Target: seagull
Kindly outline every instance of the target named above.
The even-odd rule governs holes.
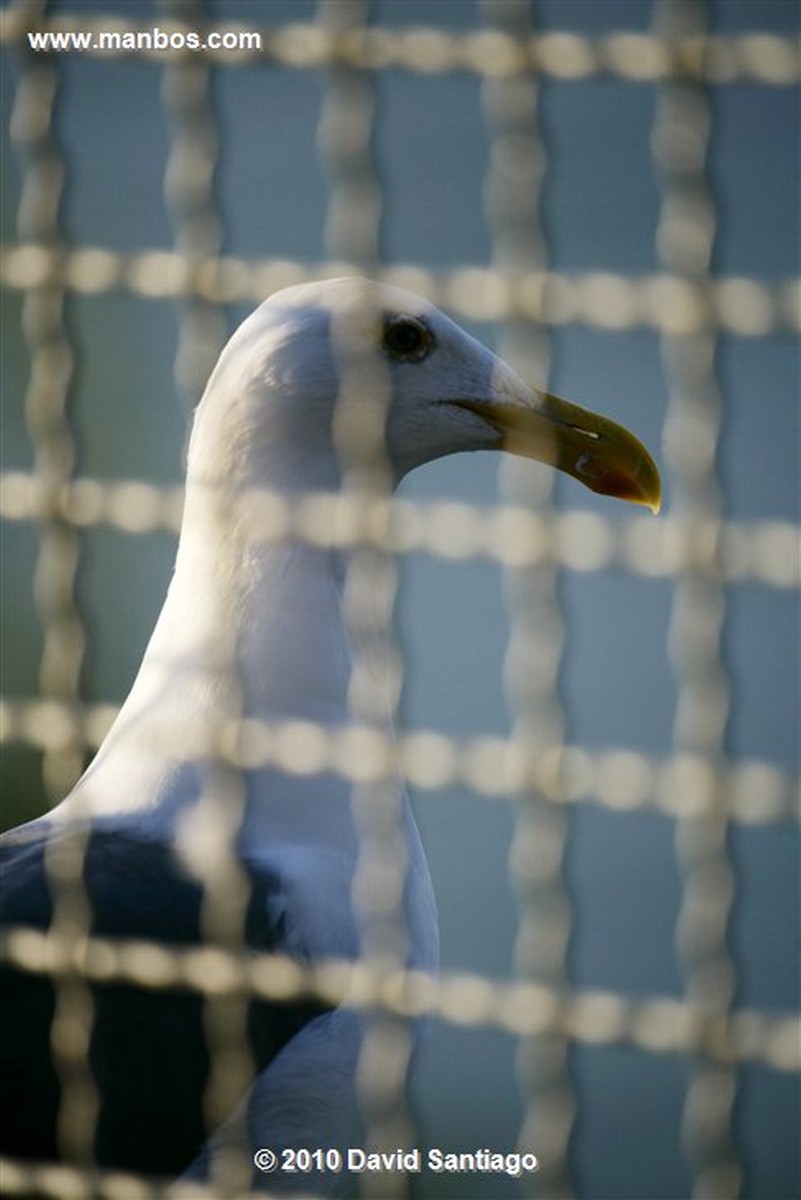
[[[512,369],[430,303],[401,288],[363,279],[342,278],[290,287],[269,297],[239,327],[222,352],[195,413],[188,451],[184,515],[172,581],[133,687],[96,756],[72,791],[51,811],[2,837],[2,923],[47,930],[55,908],[45,857],[79,847],[90,931],[97,936],[196,946],[210,937],[204,914],[204,882],[222,842],[246,886],[242,937],[251,955],[284,954],[305,964],[360,957],[362,933],[352,891],[360,841],[349,781],[331,770],[296,774],[272,764],[242,767],[232,790],[233,832],[222,821],[230,782],[218,733],[233,721],[311,722],[336,732],[353,721],[349,692],[357,646],[345,610],[348,550],[295,536],[258,538],[242,513],[259,489],[283,497],[290,508],[310,492],[338,496],[358,474],[358,448],[342,444],[339,398],[346,397],[353,429],[376,428],[389,490],[413,468],[448,454],[497,449],[549,463],[594,491],[659,510],[661,481],[652,457],[633,435],[614,422],[526,384]],[[252,1070],[235,1111],[209,1129],[207,1094],[211,1069],[201,997],[187,989],[146,990],[119,981],[92,985],[94,1011],[87,1063],[99,1098],[92,1159],[104,1168],[189,1180],[208,1179],[215,1153],[243,1138],[251,1155],[258,1149],[358,1145],[363,1132],[356,1073],[363,1029],[355,1011],[304,996],[287,1002],[252,1001],[245,1024]],[[55,994],[49,977],[26,973],[11,960],[3,968],[0,1004],[0,1152],[22,1160],[59,1161],[59,1074],[50,1043]],[[438,960],[438,926],[432,883],[408,798],[402,790],[400,817],[407,861],[401,909],[406,933],[406,966],[434,973]],[[253,1171],[253,1189],[337,1191],[343,1180],[326,1172],[293,1178]]]

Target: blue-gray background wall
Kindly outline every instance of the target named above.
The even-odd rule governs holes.
[[[656,96],[652,86],[595,76],[583,82],[543,83],[541,116],[548,157],[543,219],[553,269],[641,273],[658,269],[654,240],[661,195],[649,154]],[[478,77],[463,72],[429,76],[388,69],[379,80],[377,154],[385,192],[385,260],[442,268],[488,263],[493,249],[481,197],[489,152]],[[160,98],[162,68],[150,60],[61,56],[57,132],[69,165],[62,226],[70,242],[132,251],[172,246],[173,231],[162,191],[169,138]],[[213,72],[221,141],[217,189],[225,230],[225,253],[322,261],[328,184],[315,147],[323,84],[313,72],[248,65]],[[671,819],[656,813],[619,814],[588,804],[571,811],[567,871],[575,917],[570,950],[571,977],[579,987],[612,989],[634,998],[683,993],[674,935],[682,890]],[[81,476],[179,482],[187,416],[171,376],[180,311],[170,303],[109,294],[69,299],[69,322],[80,356],[70,404]],[[563,578],[567,642],[561,681],[570,740],[593,750],[625,746],[654,757],[671,753],[676,687],[667,653],[671,583],[610,571]],[[419,556],[404,561],[398,623],[406,655],[405,724],[464,736],[510,728],[501,670],[508,633],[499,567],[486,563],[454,564]],[[713,270],[772,281],[798,271],[798,97],[791,89],[739,83],[714,89],[710,173],[719,219]],[[687,1076],[684,1062],[627,1048],[580,1048],[570,1057],[580,1103],[573,1150],[581,1194],[590,1200],[686,1196],[692,1184],[678,1136]],[[506,863],[514,820],[511,807],[457,790],[415,797],[440,904],[445,966],[504,979],[512,973],[517,909]],[[798,520],[798,352],[789,333],[762,338],[720,337],[718,360],[724,407],[719,461],[727,515],[744,520]],[[729,588],[724,650],[733,692],[726,747],[733,761],[756,758],[797,770],[799,717],[798,593],[749,584]],[[729,943],[738,971],[737,1005],[778,1013],[798,1006],[798,831],[789,824],[732,830],[730,845],[738,883]],[[77,595],[90,633],[82,690],[87,701],[120,701],[132,678],[166,586],[174,547],[168,535],[128,536],[97,528],[84,533]],[[512,1037],[437,1025],[421,1063],[416,1094],[423,1138],[449,1148],[514,1148],[519,1118]],[[656,332],[610,333],[572,324],[552,336],[552,389],[601,410],[632,428],[659,457],[667,396]],[[751,1065],[742,1069],[734,1123],[745,1153],[745,1195],[776,1200],[798,1194],[798,1090],[793,1078]],[[20,698],[36,695],[41,638],[31,598],[37,534],[24,523],[3,526],[3,693]],[[24,471],[34,462],[22,407],[28,364],[20,332],[20,296],[8,292],[3,307],[2,467]],[[419,471],[402,486],[405,496],[496,501],[498,460],[489,454],[448,459]],[[589,3],[553,0],[537,5],[540,27],[589,33],[649,29],[654,15],[648,0]],[[797,31],[796,3],[721,1],[710,6],[711,28],[725,33]],[[31,817],[45,806],[34,751],[14,745],[4,755],[5,824]],[[435,24],[453,30],[479,26],[479,7],[466,0],[419,3],[388,0],[376,6],[376,19],[389,25]],[[210,14],[259,26],[314,18],[314,3],[270,2],[210,4]],[[558,481],[559,506],[645,522],[648,514],[618,512],[571,481]],[[14,241],[19,168],[6,147],[2,177],[3,240]],[[9,112],[17,74],[7,53],[2,72],[3,112]],[[516,1189],[492,1176],[470,1192],[493,1200]],[[148,4],[118,3],[114,10],[156,24],[159,13]],[[466,1196],[463,1183],[444,1180],[425,1191],[430,1197]],[[471,325],[471,332],[492,343],[496,329]],[[666,513],[671,512],[671,478],[666,476]]]

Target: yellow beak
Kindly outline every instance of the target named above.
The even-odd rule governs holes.
[[[637,438],[622,426],[551,394],[539,392],[537,407],[498,402],[459,400],[458,405],[476,413],[502,435],[501,449],[549,464],[571,475],[593,491],[646,506],[656,515],[661,508],[661,483],[658,470],[650,454]]]

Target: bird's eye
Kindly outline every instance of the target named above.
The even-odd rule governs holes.
[[[382,331],[382,348],[390,359],[403,362],[420,362],[430,353],[434,345],[433,335],[424,321],[408,315],[395,315],[385,318]]]

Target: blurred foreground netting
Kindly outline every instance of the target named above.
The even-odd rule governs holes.
[[[511,476],[500,506],[390,498],[380,461],[369,480],[355,472],[339,498],[309,494],[293,503],[266,490],[250,495],[242,518],[255,542],[293,537],[350,550],[351,628],[375,619],[358,604],[360,590],[380,594],[385,619],[370,661],[358,663],[352,726],[338,734],[306,722],[231,721],[214,746],[221,768],[209,806],[224,802],[228,826],[206,884],[206,934],[216,945],[192,949],[91,937],[80,855],[51,855],[47,873],[57,903],[50,933],[11,929],[4,944],[8,961],[56,981],[54,1040],[64,1097],[59,1138],[73,1166],[1,1164],[2,1186],[8,1195],[147,1197],[167,1194],[148,1182],[91,1167],[96,1098],[86,1059],[92,982],[129,981],[154,990],[182,985],[204,996],[212,1063],[208,1120],[222,1120],[248,1074],[242,1051],[247,998],[309,996],[371,1014],[360,1070],[376,1148],[415,1139],[406,1104],[410,1019],[428,1013],[454,1028],[499,1030],[520,1040],[518,1072],[523,1090],[520,1147],[542,1155],[544,1169],[524,1186],[549,1198],[598,1194],[572,1160],[585,1098],[575,1062],[576,1050],[625,1045],[646,1058],[687,1058],[678,1136],[695,1200],[726,1200],[748,1190],[750,1166],[741,1090],[744,1067],[798,1075],[801,1031],[795,1011],[744,1004],[729,929],[741,889],[731,841],[742,828],[798,830],[797,777],[785,762],[729,756],[729,721],[740,683],[724,661],[731,588],[745,584],[785,595],[799,590],[798,525],[792,521],[729,515],[718,467],[728,414],[718,366],[721,339],[786,337],[800,330],[797,260],[782,279],[720,274],[713,267],[724,203],[710,178],[717,87],[787,88],[801,79],[799,48],[791,38],[766,33],[712,34],[701,0],[662,0],[649,31],[598,36],[538,30],[524,3],[485,4],[486,27],[465,33],[377,25],[367,4],[322,3],[317,20],[264,28],[261,52],[144,53],[170,135],[163,190],[175,240],[170,248],[72,242],[61,211],[72,168],[59,133],[63,55],[32,54],[25,43],[29,28],[137,30],[147,22],[22,2],[0,15],[3,52],[16,58],[11,126],[21,183],[16,234],[3,251],[2,282],[21,303],[20,328],[29,367],[23,408],[32,462],[0,477],[0,514],[9,524],[37,530],[31,597],[42,633],[37,690],[24,691],[10,678],[0,709],[3,745],[37,754],[50,801],[67,792],[112,721],[116,707],[87,701],[80,680],[94,628],[76,592],[86,531],[130,539],[179,528],[182,491],[141,479],[100,479],[83,472],[73,406],[81,385],[81,353],[69,323],[73,298],[128,297],[141,306],[173,300],[181,314],[174,374],[186,407],[195,405],[226,334],[226,306],[256,302],[279,287],[323,276],[364,273],[411,288],[465,319],[505,325],[506,357],[544,382],[550,351],[540,338],[577,324],[607,335],[643,330],[660,337],[666,388],[665,461],[672,491],[670,512],[653,523],[554,509],[547,485]],[[370,951],[362,962],[305,966],[281,957],[254,959],[242,946],[243,891],[232,852],[243,770],[268,763],[296,776],[330,770],[351,782],[363,849],[357,891]],[[446,970],[440,979],[401,970],[403,863],[396,857],[396,769],[420,793],[458,787],[513,808],[509,868],[520,901],[516,980]],[[541,203],[553,147],[539,113],[541,88],[601,79],[653,87],[656,99],[650,146],[660,194],[654,269],[639,275],[552,267]],[[418,551],[453,562],[489,560],[508,571],[511,634],[506,664],[512,733],[455,738],[430,728],[392,734],[402,679],[393,614],[397,561]],[[481,79],[489,153],[484,200],[493,251],[491,266],[382,262],[381,228],[393,215],[382,177],[381,72],[406,71],[419,85],[453,71]],[[564,863],[574,813],[585,802],[605,812],[657,813],[673,822],[682,901],[675,935],[684,994],[635,996],[573,985],[569,959],[574,924],[585,918]],[[213,95],[221,75],[254,67],[320,74],[325,94],[318,153],[327,176],[326,257],[318,262],[226,254],[226,211],[217,194],[226,169],[224,136]],[[602,751],[575,743],[560,673],[570,628],[563,609],[564,575],[598,575],[612,568],[633,580],[667,580],[672,590],[670,652],[676,700],[672,752],[659,757],[625,745]],[[216,24],[202,2],[155,7],[152,20],[179,30]],[[242,1162],[224,1161],[214,1189],[186,1188],[185,1195],[244,1194]],[[344,379],[340,399],[346,457],[348,407],[366,384],[380,395],[381,379]],[[389,682],[388,695],[370,686],[377,666]],[[400,1177],[382,1195],[408,1195]]]

